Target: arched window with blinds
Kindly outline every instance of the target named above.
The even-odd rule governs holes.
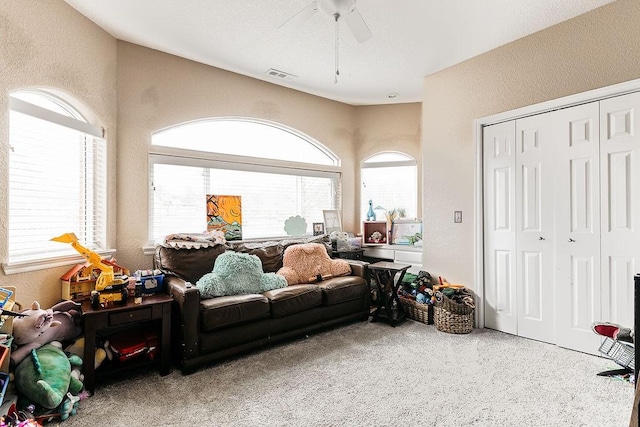
[[[361,163],[361,218],[366,220],[369,207],[369,200],[372,200],[373,207],[382,207],[387,210],[398,209],[403,210],[407,218],[415,218],[417,214],[417,161],[404,153],[396,152],[380,152],[369,157]],[[384,220],[383,212],[377,211],[378,220]]]
[[[150,150],[150,204],[149,239],[151,244],[161,242],[166,235],[176,233],[202,233],[206,228],[206,198],[208,194],[241,196],[242,238],[247,239],[286,236],[285,221],[292,216],[301,216],[307,223],[305,234],[312,234],[312,222],[323,222],[322,210],[339,209],[341,176],[339,158],[313,138],[278,123],[248,118],[224,117],[184,123],[154,133]]]
[[[21,265],[19,271],[42,268],[48,264],[41,262],[77,253],[69,246],[50,241],[50,238],[69,232],[75,233],[82,244],[94,250],[106,249],[106,143],[103,137],[103,129],[87,120],[76,108],[55,94],[45,90],[24,90],[10,93],[8,196],[9,205],[8,228],[8,261],[2,264],[8,275],[14,266]]]

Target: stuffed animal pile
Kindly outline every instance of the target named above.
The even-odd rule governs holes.
[[[82,331],[81,326],[81,305],[72,301],[63,301],[48,309],[42,309],[37,301],[33,301],[31,309],[23,311],[24,317],[16,317],[13,322],[13,344],[18,347],[10,353],[11,365],[16,366],[33,350],[53,341],[70,341],[79,336]]]
[[[80,352],[84,349],[79,341],[68,347],[73,350],[69,356],[62,349],[62,342],[70,342],[82,333],[81,322],[81,305],[72,301],[64,301],[55,305],[49,309],[42,309],[36,300],[29,309],[22,311],[23,317],[16,317],[13,322],[13,342],[16,347],[12,350],[10,358],[14,371],[14,380],[16,389],[21,395],[21,399],[30,403],[29,407],[40,408],[37,412],[43,411],[52,417],[64,420],[77,411],[80,392],[83,388],[82,377],[80,370],[82,366],[82,358],[72,352]],[[103,350],[96,355],[96,363],[99,364],[106,356]]]
[[[68,357],[59,346],[51,342],[31,351],[30,355],[17,365],[15,371],[15,386],[22,394],[35,403],[47,409],[54,409],[63,403],[68,391],[74,395],[79,394],[83,387],[83,383],[71,375],[72,366],[82,366],[82,359],[74,355]]]

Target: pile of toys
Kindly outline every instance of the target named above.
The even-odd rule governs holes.
[[[435,295],[433,289],[434,281],[430,273],[421,270],[417,276],[406,274],[404,278],[409,280],[413,279],[413,281],[403,281],[403,282],[398,290],[398,296],[405,299],[414,300],[418,303],[423,304],[433,304]]]
[[[474,308],[474,301],[472,292],[463,285],[455,284],[451,284],[441,277],[434,279],[429,272],[424,271],[420,271],[411,282],[403,281],[398,291],[398,297],[413,300],[417,303],[434,305],[439,302],[443,302],[443,298],[447,298],[458,304],[464,304]]]

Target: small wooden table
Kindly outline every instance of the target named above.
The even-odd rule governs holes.
[[[108,336],[108,334],[120,330],[133,327],[150,327],[154,326],[151,321],[160,325],[159,342],[159,354],[160,374],[164,376],[170,372],[170,344],[171,310],[172,297],[163,293],[158,293],[144,296],[141,304],[134,304],[133,298],[129,298],[126,304],[115,304],[109,307],[95,309],[91,307],[90,301],[84,301],[82,305],[82,314],[85,342],[83,365],[84,381],[85,389],[91,393],[94,393],[96,375],[94,364],[97,337],[98,333]],[[120,363],[105,361],[99,370],[100,376],[106,376],[120,371],[155,362],[144,358]]]
[[[380,318],[385,319],[394,327],[399,322],[405,320],[406,314],[397,294],[399,287],[406,272],[412,265],[402,264],[384,261],[380,261],[369,265],[368,268],[372,273],[375,280],[378,294],[377,301],[377,306],[372,318],[372,322],[376,321]],[[393,306],[395,301],[395,309]]]

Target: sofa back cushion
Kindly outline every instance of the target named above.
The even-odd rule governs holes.
[[[284,249],[281,243],[277,241],[266,241],[264,242],[228,242],[230,249],[236,252],[254,255],[258,257],[262,264],[262,270],[266,273],[276,272],[282,265],[282,258]]]
[[[210,247],[193,249],[182,248],[178,249],[169,247],[160,246],[156,247],[154,262],[155,268],[161,270],[166,274],[171,274],[181,278],[194,284],[204,275],[212,271],[217,257],[230,248],[224,244],[219,244]]]
[[[250,242],[237,242],[229,241],[224,244],[220,244],[208,247],[194,248],[177,248],[162,246],[156,248],[154,260],[154,268],[162,270],[166,274],[172,274],[194,284],[204,275],[212,271],[217,256],[228,250],[256,255],[260,259],[264,273],[275,273],[283,266],[282,262],[285,249],[292,244],[316,242],[324,244],[330,254],[331,247],[327,236],[314,236],[310,237],[293,238],[276,241]]]

